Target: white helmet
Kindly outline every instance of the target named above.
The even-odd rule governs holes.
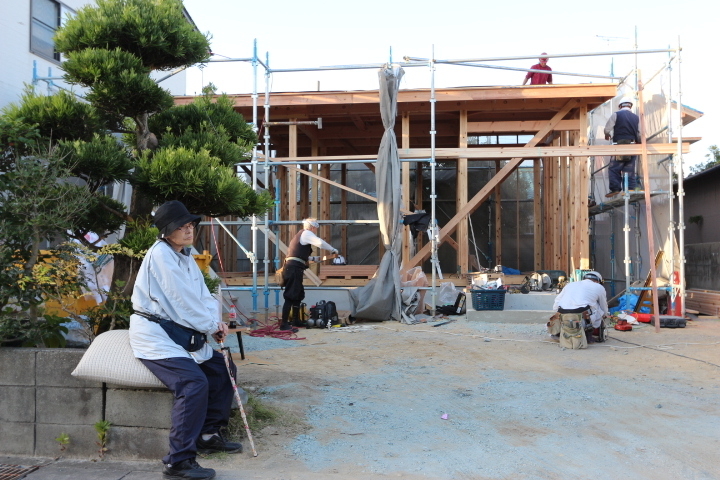
[[[629,104],[629,107],[632,107],[634,103],[633,102],[629,97],[625,97],[620,100],[619,107],[623,107],[623,105]]]
[[[603,279],[600,273],[599,273],[595,271],[588,271],[583,275],[583,279],[587,279],[595,281],[602,284],[603,283]]]

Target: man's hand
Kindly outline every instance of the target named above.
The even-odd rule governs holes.
[[[340,252],[336,249],[333,249],[331,252],[331,254],[338,255],[339,253]]]
[[[608,134],[605,135],[605,140],[611,140],[611,136]]]
[[[229,330],[229,328],[226,323],[220,321],[218,331],[211,335],[216,342],[220,342],[223,341]]]

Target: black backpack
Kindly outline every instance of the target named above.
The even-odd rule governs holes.
[[[310,317],[307,321],[307,328],[317,327],[318,328],[325,328],[332,325],[336,325],[340,323],[339,321],[335,302],[320,300],[315,306],[310,308]]]
[[[459,292],[454,305],[436,306],[436,312],[445,315],[460,315],[466,313],[466,297],[464,292]]]

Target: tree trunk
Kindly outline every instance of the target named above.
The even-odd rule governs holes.
[[[117,255],[114,260],[114,266],[112,284],[112,290],[126,296],[131,296],[137,274],[137,269],[141,260],[123,255]],[[144,151],[157,146],[157,140],[148,127],[148,113],[135,118],[136,125],[137,147],[139,156]],[[151,217],[153,205],[152,201],[145,196],[141,194],[135,189],[133,189],[129,211],[129,216],[134,220]],[[126,228],[126,234],[130,231],[131,227],[129,224]],[[118,280],[122,282],[122,286],[117,285]]]

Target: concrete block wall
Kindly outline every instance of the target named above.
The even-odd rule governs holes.
[[[31,456],[57,456],[61,451],[55,439],[63,433],[69,434],[70,443],[62,454],[66,457],[81,458],[93,458],[98,456],[97,434],[94,428],[96,421],[107,420],[111,422],[107,444],[106,457],[120,459],[159,459],[167,453],[172,395],[168,390],[137,389],[82,380],[70,375],[84,354],[84,350],[65,349],[0,348],[0,454]]]

